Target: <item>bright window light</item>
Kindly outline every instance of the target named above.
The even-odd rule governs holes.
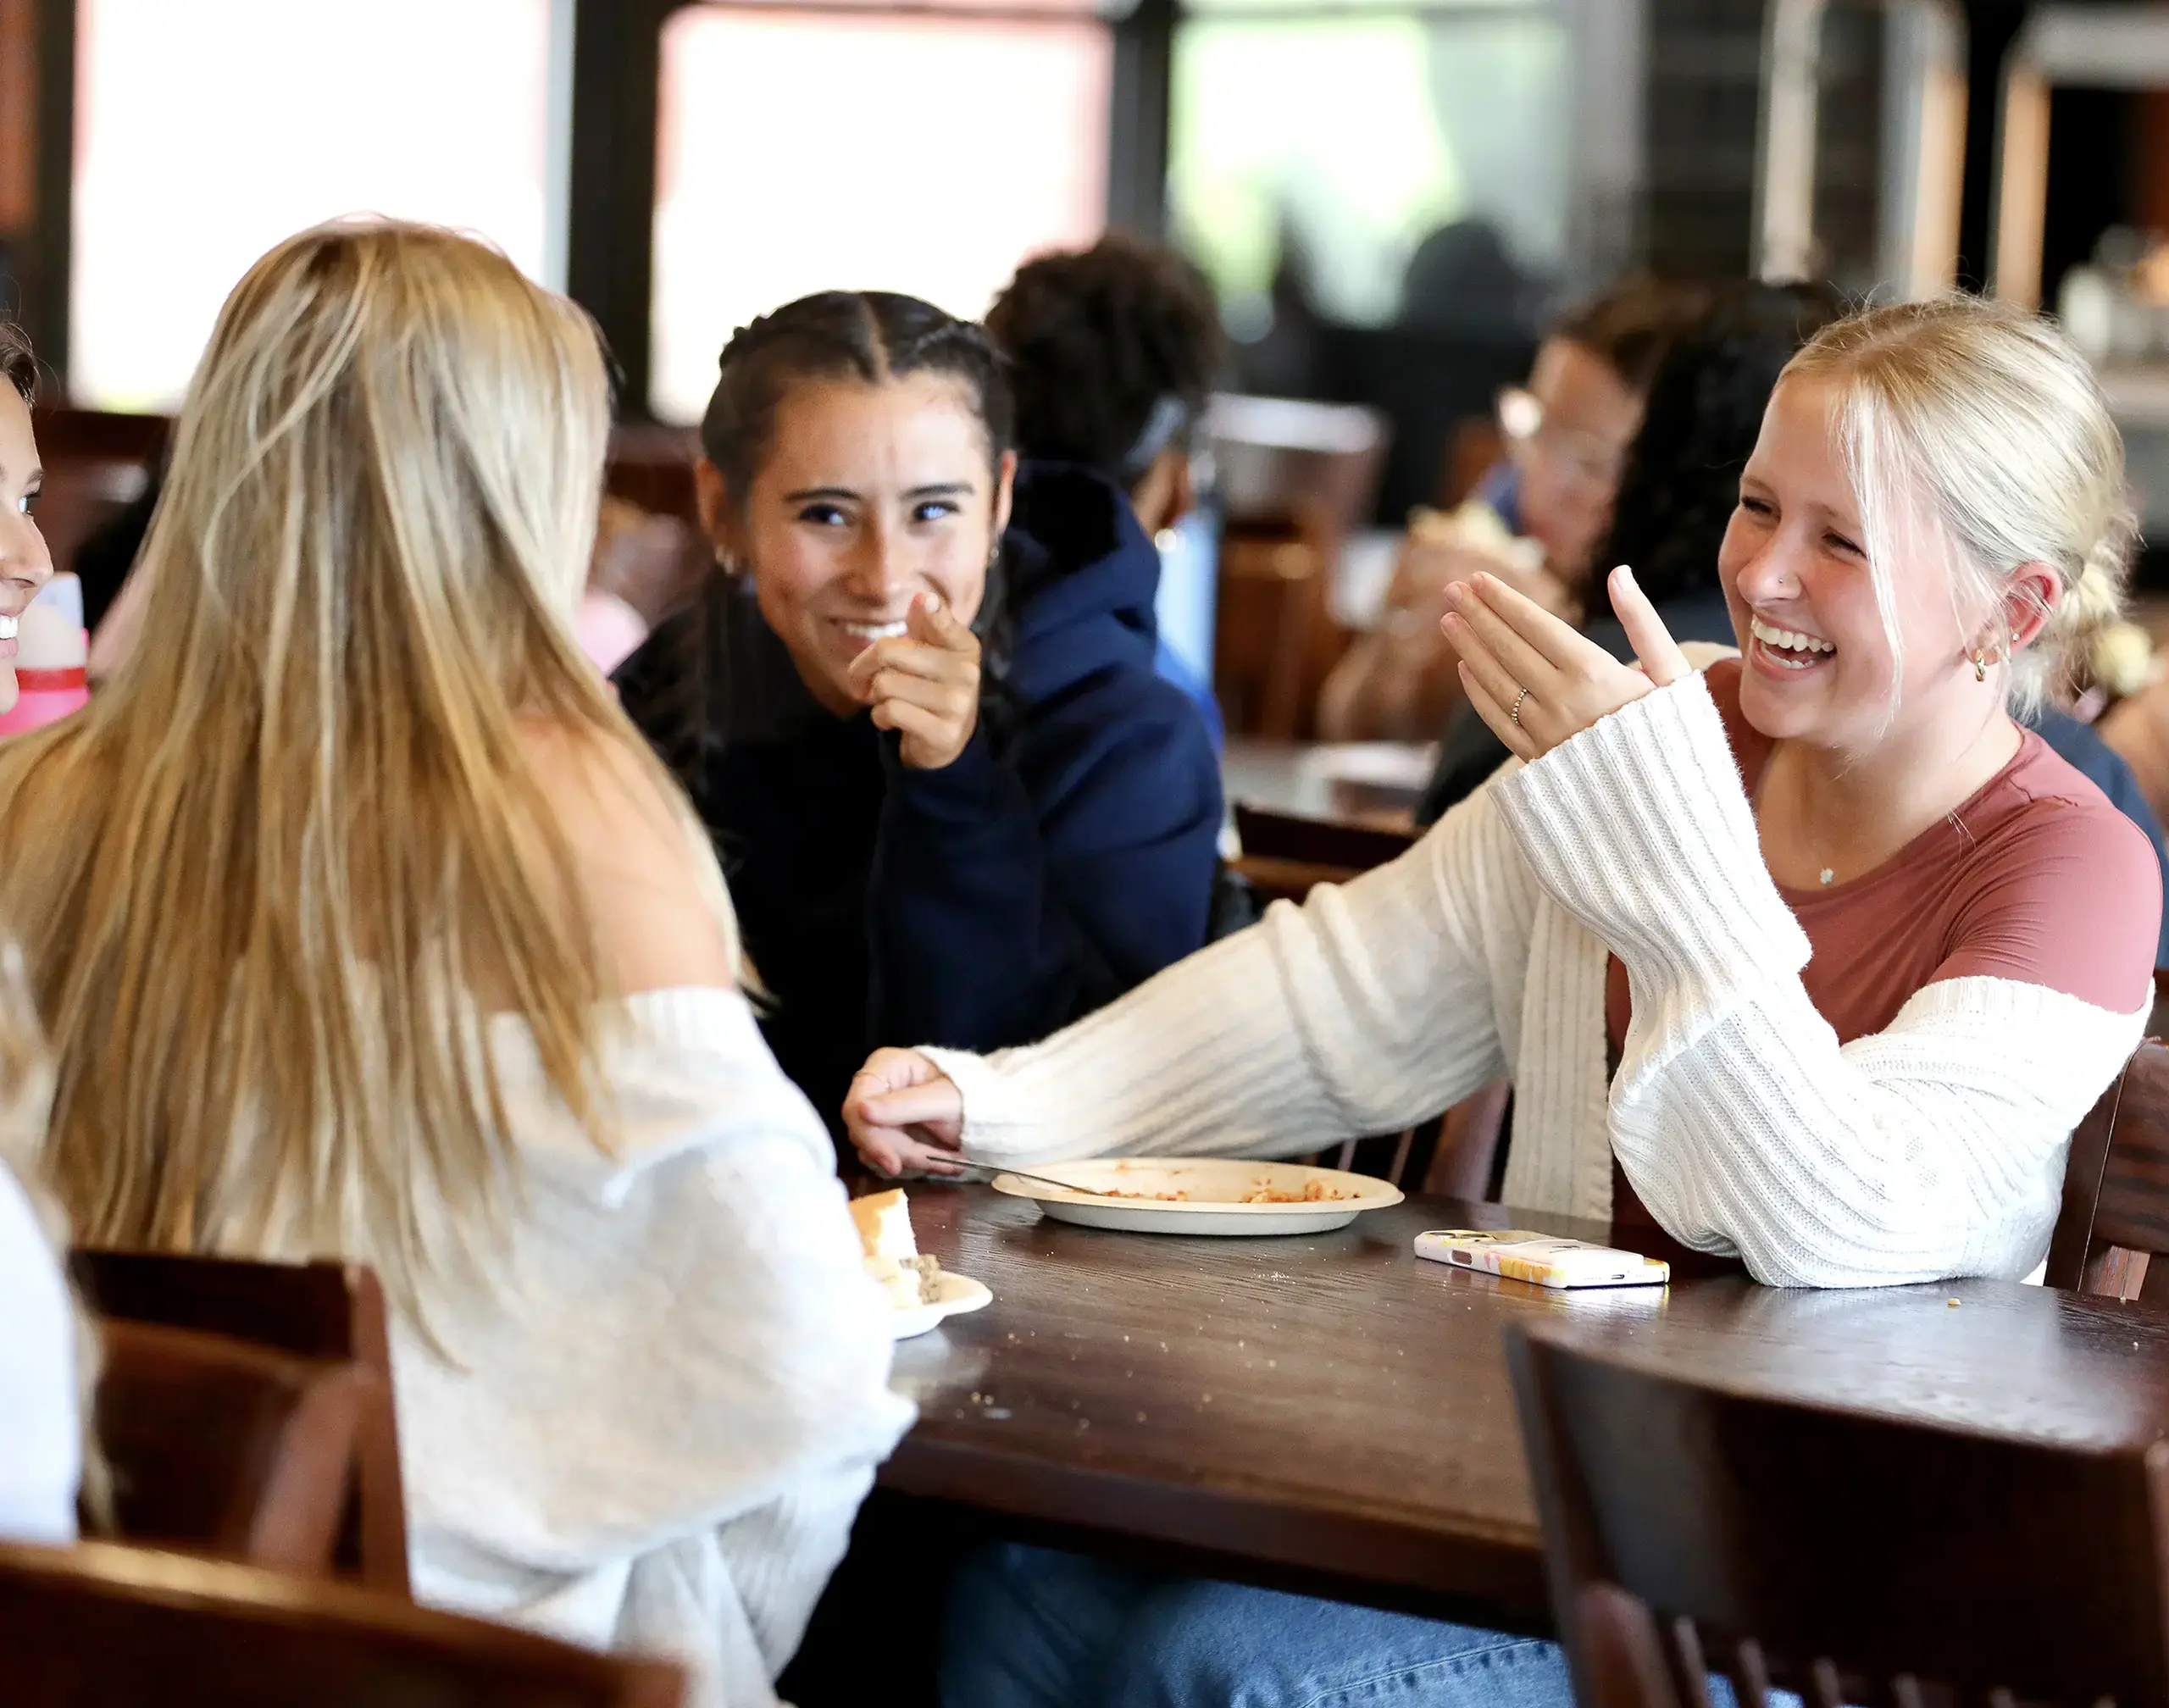
[[[713,388],[718,352],[734,329],[763,312],[820,288],[884,288],[922,297],[957,314],[978,316],[1025,257],[1050,247],[1090,242],[1104,225],[1111,45],[1107,26],[1089,16],[1019,19],[700,6],[677,14],[663,41],[652,313],[652,407],[663,419],[696,420]]]
[[[547,240],[552,0],[79,0],[69,390],[80,405],[124,410],[170,409],[184,391],[224,297],[252,261],[292,232],[342,214],[377,213],[444,224],[487,237],[531,275],[542,276]]]

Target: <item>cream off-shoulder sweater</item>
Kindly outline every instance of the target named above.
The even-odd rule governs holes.
[[[913,1417],[912,1406],[890,1391],[890,1306],[865,1272],[828,1136],[808,1102],[777,1068],[742,995],[718,989],[683,989],[638,995],[611,1006],[602,1066],[618,1116],[612,1152],[599,1149],[550,1088],[525,1026],[499,1018],[490,1033],[523,1176],[508,1250],[477,1248],[491,1265],[480,1287],[435,1284],[419,1304],[428,1334],[402,1320],[393,1324],[394,1383],[417,1599],[532,1626],[595,1646],[665,1653],[691,1666],[696,1708],[768,1708],[878,1467]]]
[[[2119,1014],[2039,985],[1989,976],[1952,979],[1919,990],[1885,1030],[1842,1046],[1802,987],[1811,946],[1763,864],[1753,814],[1708,686],[1698,673],[1634,702],[1527,767],[1508,767],[1390,866],[1269,911],[1261,924],[1207,948],[1045,1043],[987,1056],[926,1049],[962,1091],[967,1156],[998,1165],[1120,1154],[1285,1156],[1424,1119],[1501,1076],[1517,1088],[1506,1202],[1598,1219],[1610,1215],[1612,1155],[1658,1222],[1689,1247],[1738,1257],[1764,1284],[1825,1286],[1889,1284],[1967,1275],[2023,1277],[2042,1262],[2058,1207],[2068,1137],[2142,1035],[2148,1001]],[[1607,946],[1627,968],[1634,1001],[1620,1069],[1606,1088],[1605,999]]]

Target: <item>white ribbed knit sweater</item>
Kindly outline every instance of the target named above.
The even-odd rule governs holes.
[[[1756,1278],[1773,1284],[1861,1286],[1976,1274],[2020,1278],[2041,1262],[2057,1210],[2068,1137],[2142,1034],[2150,992],[2121,1015],[2041,986],[1981,976],[1935,983],[1914,995],[1885,1031],[1841,1047],[1800,983],[1811,946],[1763,865],[1753,813],[1708,687],[1698,674],[1630,704],[1529,766],[1502,773],[1390,866],[1269,912],[1260,925],[1203,951],[1043,1044],[985,1056],[927,1049],[962,1091],[966,1154],[985,1162],[1027,1163],[1106,1154],[1290,1155],[1425,1119],[1501,1076],[1517,1087],[1507,1203],[1600,1219],[1611,1212],[1611,1155],[1658,1222],[1690,1248],[1741,1257]],[[1619,1072],[1606,1094],[1604,995],[1607,946],[1628,969],[1634,1007]]]

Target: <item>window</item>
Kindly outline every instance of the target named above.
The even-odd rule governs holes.
[[[169,409],[180,396],[225,294],[258,255],[292,232],[344,213],[373,212],[439,222],[487,236],[531,274],[544,277],[554,195],[549,165],[552,0],[79,0],[69,391],[80,404],[116,409]]]
[[[1103,22],[1049,4],[1047,17],[936,13],[699,6],[679,13],[665,28],[660,97],[651,405],[663,419],[696,420],[713,388],[718,355],[734,329],[779,304],[822,288],[885,288],[922,297],[959,314],[978,316],[1028,254],[1094,240],[1104,223],[1112,42]]]
[[[1237,336],[1266,315],[1265,294],[1284,258],[1299,259],[1314,307],[1333,320],[1376,326],[1401,311],[1404,275],[1420,241],[1440,228],[1465,220],[1488,225],[1516,268],[1538,282],[1556,278],[1567,261],[1573,69],[1567,23],[1556,7],[1508,0],[1315,6],[1304,0],[1193,0],[1176,36],[1168,201],[1173,229],[1215,280]]]

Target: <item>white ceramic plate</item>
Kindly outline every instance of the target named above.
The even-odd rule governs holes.
[[[1114,1158],[1035,1166],[1035,1173],[1085,1190],[1067,1194],[1004,1173],[992,1181],[996,1191],[1036,1201],[1049,1217],[1086,1226],[1150,1233],[1221,1235],[1281,1235],[1327,1231],[1345,1226],[1359,1213],[1401,1202],[1401,1190],[1379,1178],[1291,1163],[1223,1159]],[[1327,1196],[1302,1201],[1246,1204],[1240,1201],[1259,1188],[1300,1195],[1314,1181]],[[1148,1195],[1174,1191],[1186,1195],[1179,1201]],[[1143,1196],[1105,1196],[1094,1193],[1137,1194]]]
[[[990,1303],[994,1296],[984,1284],[971,1278],[943,1271],[937,1278],[935,1299],[916,1306],[893,1310],[892,1335],[897,1341],[928,1333],[949,1316],[977,1311]]]

